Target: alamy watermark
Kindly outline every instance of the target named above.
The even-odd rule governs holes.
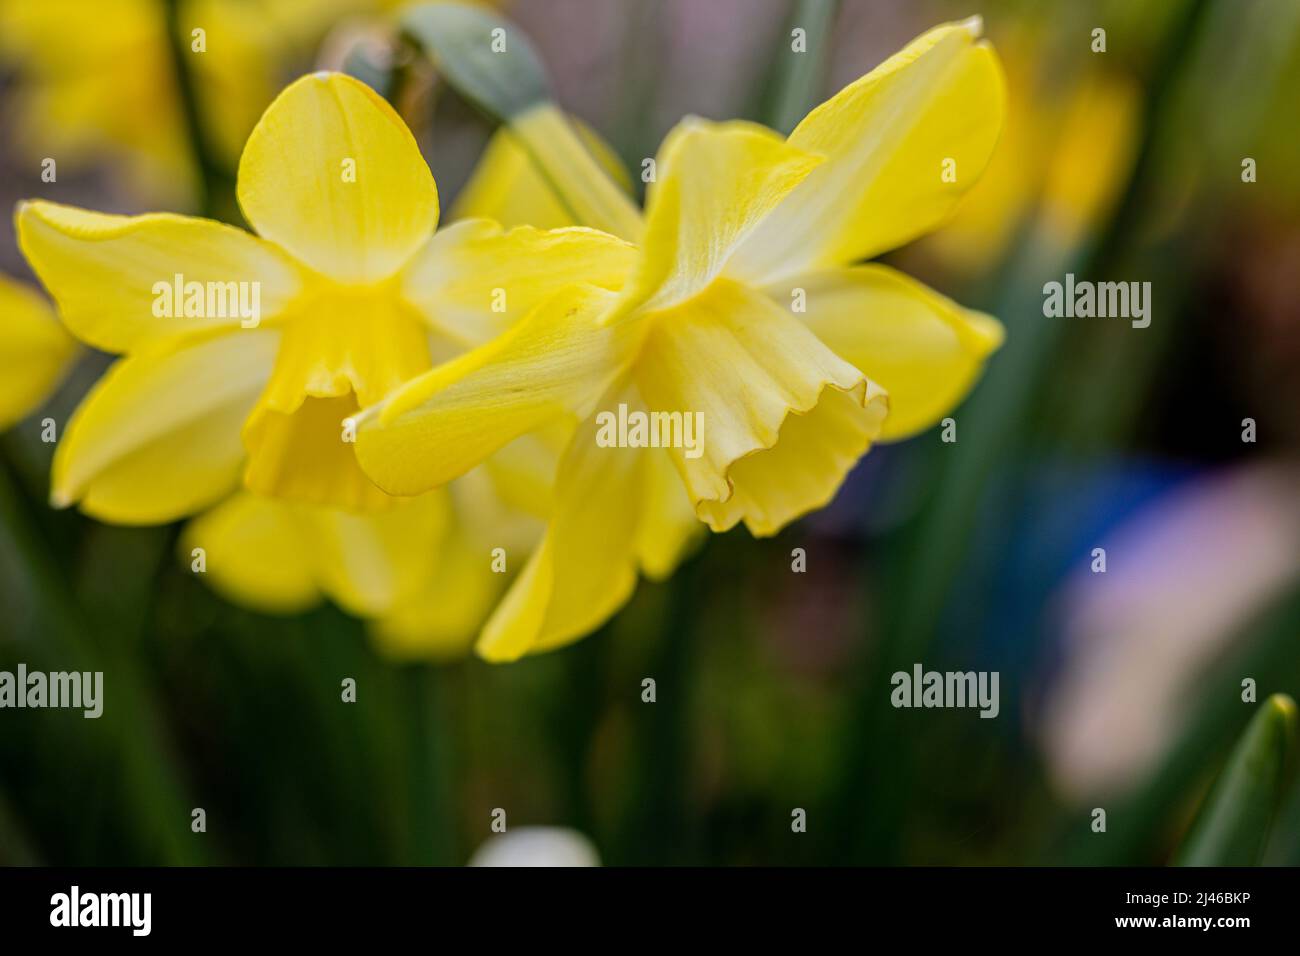
[[[895,672],[891,678],[893,689],[890,699],[894,708],[980,708],[980,718],[996,718],[1000,710],[999,672],[978,671],[954,672],[924,671],[922,664],[916,663],[911,673],[904,671]]]
[[[596,442],[599,447],[642,448],[682,448],[687,459],[697,459],[702,455],[704,420],[704,412],[673,412],[630,410],[625,403],[620,403],[617,411],[600,411],[596,417],[598,428]]]
[[[151,931],[151,892],[114,893],[82,893],[78,885],[72,885],[68,893],[57,893],[51,896],[50,925],[54,927],[129,927],[135,937],[148,936]]]
[[[1065,282],[1050,281],[1043,285],[1043,316],[1053,318],[1109,318],[1114,317],[1131,319],[1132,328],[1146,328],[1151,324],[1151,282],[1106,282],[1076,281],[1073,273],[1066,273]]]
[[[183,274],[176,273],[170,282],[165,280],[154,283],[151,290],[154,297],[152,311],[154,316],[160,318],[238,318],[242,328],[256,328],[260,322],[260,281],[186,281]]]
[[[25,663],[18,663],[16,672],[0,671],[0,708],[61,708],[82,709],[84,719],[100,718],[103,710],[103,672],[54,672],[28,671]]]

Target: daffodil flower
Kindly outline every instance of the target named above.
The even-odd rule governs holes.
[[[1003,335],[996,320],[965,309],[882,264],[856,265],[940,225],[987,163],[1001,127],[1005,86],[997,60],[975,20],[936,28],[811,112],[787,139],[753,123],[686,120],[669,134],[657,158],[640,253],[620,291],[588,285],[566,289],[497,339],[410,382],[359,418],[357,458],[378,485],[393,494],[414,494],[450,480],[513,439],[561,415],[582,419],[559,465],[547,535],[485,628],[477,650],[493,660],[563,645],[595,628],[629,598],[639,571],[655,577],[672,571],[698,518],[719,532],[742,522],[756,535],[768,535],[832,498],[848,471],[875,440],[904,438],[930,425],[960,401]],[[597,443],[597,415],[622,405],[654,412],[704,413],[704,443],[698,458],[683,449],[609,448]]]
[[[159,522],[202,510],[179,538],[180,559],[220,593],[239,604],[270,613],[295,613],[326,599],[367,620],[383,647],[400,656],[463,652],[509,577],[493,570],[492,549],[502,548],[513,572],[539,536],[557,451],[531,435],[448,487],[410,499],[391,499],[374,489],[357,473],[336,412],[322,411],[319,430],[302,433],[281,463],[307,467],[308,494],[271,497],[242,489],[240,426],[261,408],[284,362],[304,360],[288,346],[318,333],[321,347],[302,405],[338,397],[315,389],[316,381],[364,392],[404,373],[383,367],[393,348],[416,343],[402,361],[454,353],[506,326],[574,269],[622,278],[631,257],[625,245],[583,229],[544,234],[532,228],[503,231],[480,218],[466,219],[425,242],[402,272],[353,287],[302,260],[324,263],[331,250],[320,244],[295,257],[284,248],[217,224],[162,215],[129,220],[31,203],[18,216],[25,249],[61,299],[68,324],[94,344],[128,352],[79,409],[56,456],[54,495],[61,501],[82,496],[84,510],[110,521]],[[262,121],[272,141],[254,136],[243,168],[300,172],[300,204],[317,219],[304,222],[312,241],[333,229],[344,246],[380,248],[393,229],[369,210],[374,193],[355,194],[367,177],[408,190],[407,197],[431,196],[432,180],[396,116],[364,87],[340,75],[307,78],[287,91]],[[157,317],[152,311],[150,276],[226,279],[265,275],[259,255],[294,277],[296,292],[263,298],[269,313],[252,329],[233,319]],[[460,213],[471,218],[512,196],[544,188],[516,156],[496,150],[501,162],[482,167],[473,178],[474,192],[494,202],[462,200]],[[356,512],[329,505],[333,480],[342,477],[344,492],[360,486],[381,508]],[[416,323],[405,338],[386,343],[393,314]],[[194,266],[210,236],[214,252],[202,273]],[[221,448],[229,456],[215,475],[206,475]],[[334,316],[353,325],[341,332],[327,321]],[[592,259],[607,252],[615,258],[606,266]],[[297,334],[293,322],[320,323]]]
[[[40,406],[59,385],[79,351],[75,341],[60,326],[50,305],[38,292],[21,283],[0,275],[0,430],[6,429]]]
[[[491,336],[577,278],[613,286],[622,281],[633,253],[624,243],[588,229],[504,231],[487,221],[469,219],[434,234],[439,212],[436,185],[410,133],[392,108],[365,85],[341,74],[312,74],[293,83],[272,104],[253,131],[241,158],[236,195],[256,235],[209,220],[162,214],[122,218],[36,200],[21,204],[17,216],[20,245],[75,336],[97,348],[125,355],[93,389],[73,417],[54,457],[52,500],[114,523],[157,523],[198,512],[242,485],[264,495],[358,511],[389,507],[393,503],[356,466],[346,420],[441,358]],[[252,321],[219,305],[245,286],[256,290],[261,313]],[[206,297],[165,308],[171,286],[209,291]]]
[[[296,504],[240,492],[189,523],[179,541],[182,561],[190,563],[195,548],[205,548],[207,582],[230,601],[261,611],[281,614],[303,611],[326,599],[366,621],[379,651],[395,659],[449,659],[465,654],[512,576],[541,538],[558,452],[567,436],[562,430],[534,441],[531,435],[513,443],[450,485],[398,503],[390,510],[356,516],[331,508]],[[480,159],[453,207],[452,219],[490,218],[505,227],[532,225],[558,229],[573,224],[525,153],[509,136],[499,132]],[[578,124],[585,141],[615,178],[627,179],[608,145]]]

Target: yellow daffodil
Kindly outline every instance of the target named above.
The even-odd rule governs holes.
[[[77,337],[100,349],[125,354],[77,410],[55,455],[52,497],[59,506],[78,502],[91,515],[117,523],[158,523],[197,512],[242,484],[256,493],[361,511],[393,504],[357,469],[344,420],[449,354],[499,331],[572,280],[620,282],[632,252],[617,240],[586,229],[502,231],[489,221],[464,221],[435,234],[439,201],[432,176],[407,128],[387,104],[363,84],[340,74],[314,74],[292,84],[273,103],[251,135],[240,162],[238,199],[257,236],[216,222],[165,214],[121,218],[39,201],[21,204],[17,218],[21,248],[58,303],[64,322]],[[241,308],[255,301],[259,315]]]
[[[51,307],[37,292],[23,284],[0,275],[0,430],[6,429],[40,406],[60,383],[78,352],[77,344],[60,326]]]
[[[269,613],[294,613],[328,600],[371,623],[370,630],[380,649],[394,658],[447,658],[465,654],[516,569],[540,539],[562,433],[543,440],[520,439],[450,485],[410,499],[399,499],[391,510],[355,515],[337,509],[297,504],[241,492],[190,522],[180,540],[181,560],[192,565],[196,548],[204,548],[208,583],[231,602]],[[516,145],[499,141],[481,160],[455,207],[461,218],[487,217],[490,211],[503,215],[502,226],[527,225],[532,212],[548,211],[555,229],[570,224],[562,210],[550,210],[537,196],[546,196],[548,187]]]
[[[290,613],[328,598],[356,615],[377,619],[377,635],[397,654],[461,651],[507,580],[491,558],[494,548],[508,553],[512,571],[540,532],[556,451],[530,435],[448,489],[407,500],[390,498],[371,486],[355,466],[342,421],[361,397],[376,398],[410,372],[493,336],[576,274],[622,280],[632,256],[626,245],[589,230],[502,229],[482,219],[466,219],[433,236],[438,204],[432,178],[400,119],[366,87],[344,76],[318,75],[295,82],[270,108],[245,149],[239,193],[246,215],[264,234],[260,239],[218,223],[166,215],[111,217],[44,203],[27,203],[17,216],[23,249],[58,300],[68,327],[95,346],[127,353],[82,403],[56,453],[53,497],[111,522],[165,522],[217,504],[185,528],[181,557],[231,600],[263,610]],[[258,283],[261,312],[254,327],[229,314],[158,315],[156,283],[173,286],[177,274],[186,282]],[[476,177],[486,194],[507,195],[521,173],[513,163]]]
[[[484,630],[477,650],[493,660],[564,645],[599,625],[628,599],[639,571],[655,577],[672,570],[699,519],[719,532],[741,522],[764,536],[829,501],[854,463],[876,439],[902,438],[928,426],[960,401],[1003,334],[996,320],[968,311],[885,266],[856,264],[929,232],[946,218],[989,160],[1002,122],[1004,91],[1000,69],[975,20],[934,29],[811,112],[787,139],[752,123],[687,120],[670,133],[658,155],[639,254],[620,291],[585,284],[558,294],[497,339],[412,381],[360,418],[356,452],[364,470],[389,493],[407,495],[439,486],[522,434],[569,413],[581,420],[559,464],[547,534]],[[703,416],[701,447],[608,447],[600,432],[614,411]]]
[[[89,5],[82,0],[0,0],[0,61],[16,68],[16,140],[30,158],[55,160],[57,172],[87,166],[105,153],[121,161],[133,188],[144,196],[178,204],[190,200],[194,186],[193,159],[187,139],[168,38],[165,5],[157,0],[105,0]]]
[[[520,439],[449,485],[414,498],[398,500],[391,509],[371,514],[353,514],[332,508],[299,504],[239,492],[189,523],[179,541],[182,561],[191,566],[202,548],[207,582],[231,602],[268,613],[295,613],[327,600],[368,621],[379,648],[395,658],[448,657],[465,653],[510,579],[541,537],[557,455],[565,436],[562,432],[542,440]],[[503,226],[528,225],[540,213],[554,229],[572,224],[522,150],[507,138],[498,137],[485,153],[456,203],[456,218],[498,218]],[[588,131],[590,147],[614,163],[609,147]]]

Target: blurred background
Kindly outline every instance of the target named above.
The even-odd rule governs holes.
[[[178,528],[116,528],[46,506],[51,445],[41,441],[41,418],[63,422],[108,358],[85,353],[51,400],[0,437],[0,669],[104,670],[107,705],[99,721],[58,710],[0,711],[0,864],[464,864],[489,837],[497,807],[517,826],[571,827],[603,864],[1158,864],[1166,861],[1253,710],[1241,690],[1300,692],[1300,8],[1293,0],[1117,0],[1094,3],[975,0],[551,0],[499,5],[535,42],[563,106],[605,137],[633,171],[683,114],[756,119],[788,133],[808,109],[937,23],[980,13],[1009,75],[1009,119],[992,166],[949,227],[886,258],[951,297],[1002,318],[1009,335],[973,394],[955,413],[956,443],[934,431],[867,455],[830,507],[763,542],[740,530],[710,538],[667,584],[646,584],[610,625],[568,649],[500,667],[472,659],[413,662],[385,658],[360,622],[329,606],[289,618],[253,614],[221,600],[176,558]],[[267,0],[0,0],[0,206],[35,196],[112,212],[179,211],[239,222],[232,177],[244,137],[276,92],[295,76],[386,44],[396,2]],[[398,103],[419,138],[449,210],[493,129],[449,90]],[[891,708],[889,675],[919,661],[928,669],[1000,671],[1001,714]],[[1152,323],[1043,317],[1043,283],[1078,278],[1152,283]],[[1300,864],[1300,788],[1292,788],[1265,852],[1266,863]],[[9,226],[0,232],[0,271],[33,284]],[[207,53],[187,57],[193,26],[207,30]],[[791,53],[792,28],[806,29],[809,54]],[[357,680],[357,703],[340,702],[340,681]],[[58,157],[57,182],[42,181],[42,158]],[[791,573],[791,549],[806,549],[807,573]],[[190,832],[195,807],[206,810],[207,833]],[[807,833],[791,832],[794,809],[807,811]],[[657,702],[642,703],[644,678],[656,679]],[[1096,807],[1107,809],[1107,833],[1091,830]],[[1106,573],[1094,573],[1094,548],[1106,549]]]

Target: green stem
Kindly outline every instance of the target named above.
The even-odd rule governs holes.
[[[229,199],[233,192],[234,181],[232,175],[214,160],[214,153],[207,139],[193,73],[189,58],[192,54],[183,34],[180,18],[181,0],[164,0],[165,26],[181,109],[181,118],[193,158],[200,174],[198,207],[203,215],[212,218],[220,218],[219,212],[230,207]]]
[[[770,75],[770,83],[763,112],[766,124],[787,135],[820,99],[830,58],[831,29],[839,8],[839,0],[797,0],[786,30],[779,42],[775,69]],[[796,27],[805,31],[806,50],[799,52],[793,48],[792,32]]]

